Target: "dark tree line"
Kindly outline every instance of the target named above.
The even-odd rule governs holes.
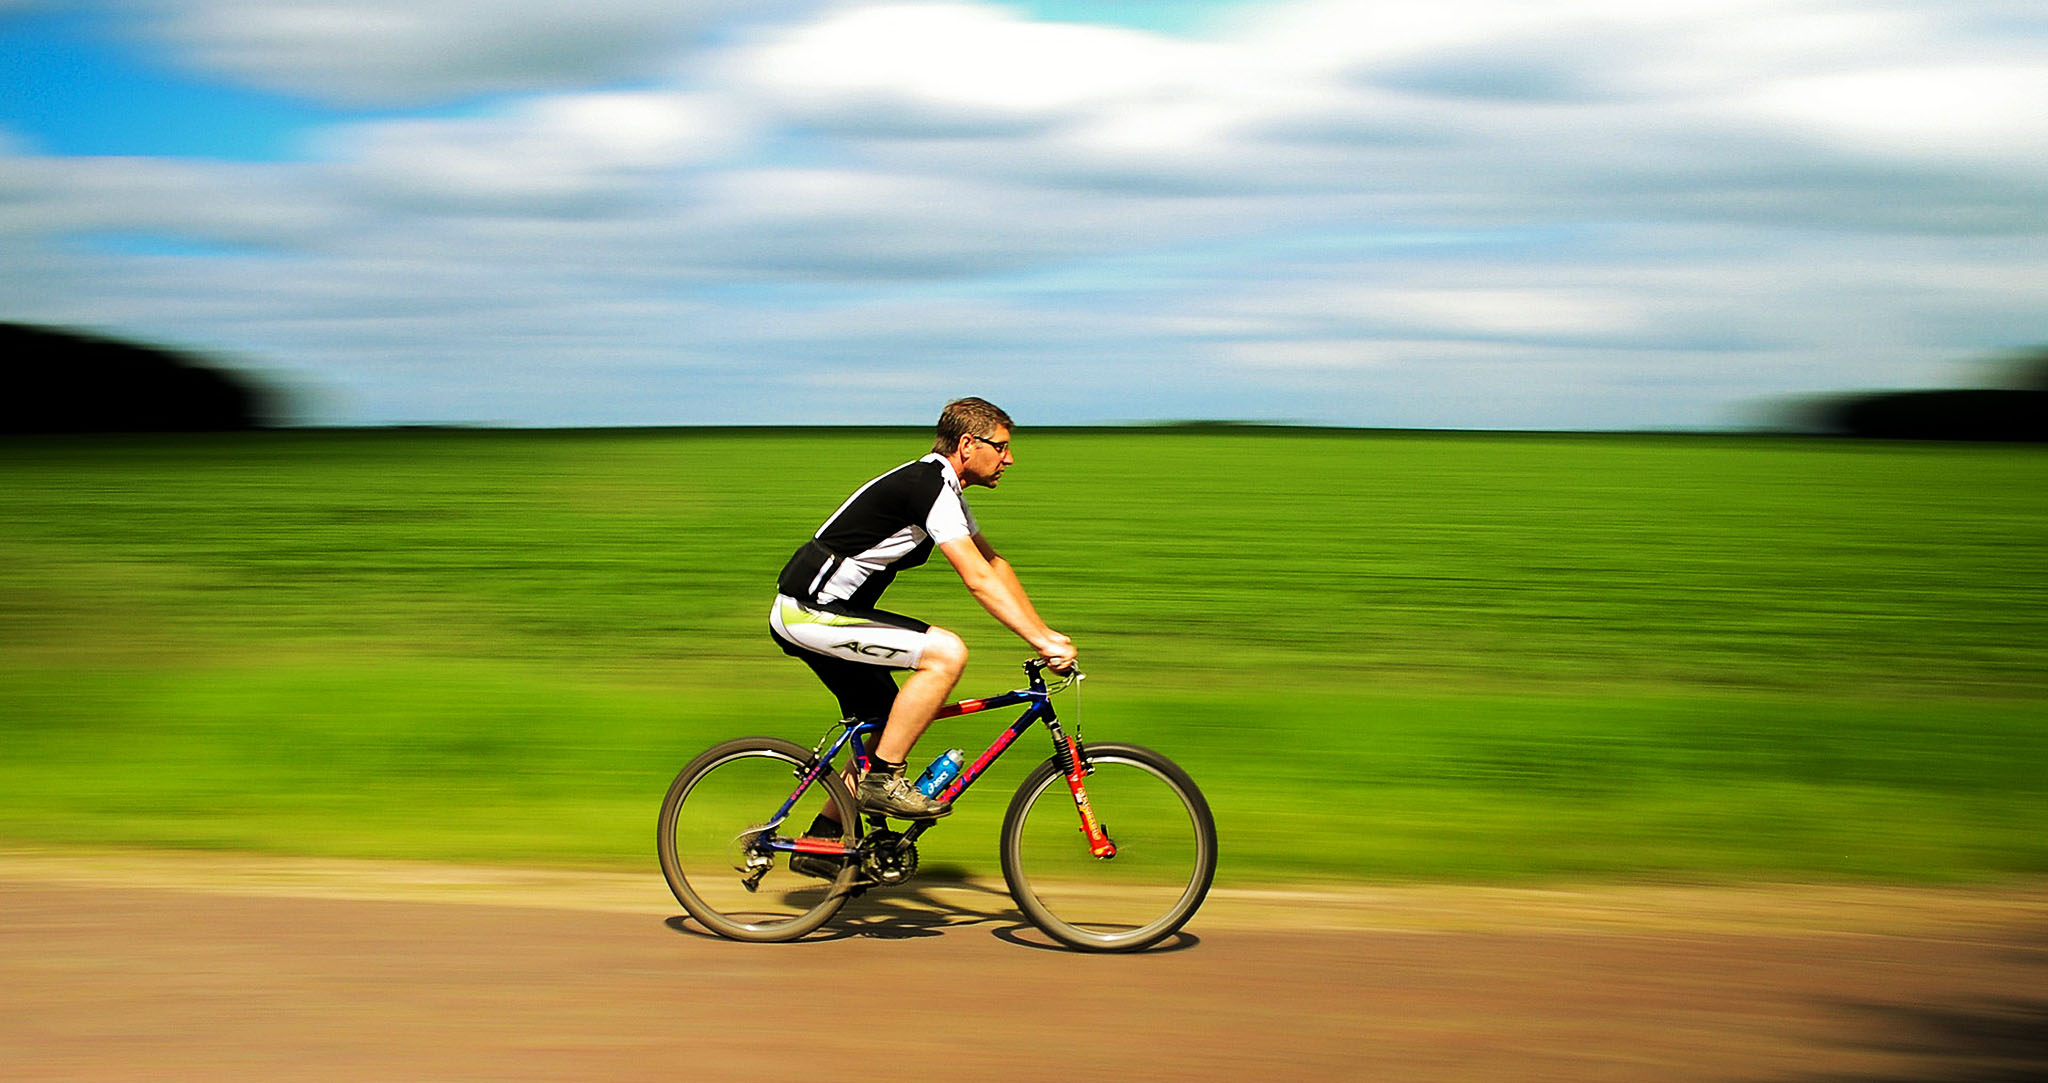
[[[1989,388],[1874,392],[1842,396],[1824,401],[1809,411],[1808,422],[1823,432],[1869,438],[2017,442],[2048,442],[2048,349],[2018,359],[2010,366],[2011,376],[2005,387]]]
[[[262,427],[279,422],[282,404],[273,392],[250,379],[174,351],[67,330],[0,321],[0,434],[227,431]]]

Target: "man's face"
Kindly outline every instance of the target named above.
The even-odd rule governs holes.
[[[1004,470],[1016,461],[1008,448],[1012,431],[1006,426],[998,426],[989,436],[965,436],[966,451],[960,479],[964,485],[978,485],[992,488],[996,486]]]

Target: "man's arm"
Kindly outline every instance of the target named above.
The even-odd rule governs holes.
[[[1039,616],[1010,563],[981,534],[977,533],[971,536],[977,548],[992,570],[1012,592],[1032,620],[1043,626],[1044,622]]]
[[[1049,628],[1039,616],[1011,566],[980,534],[976,533],[939,546],[978,603],[992,615],[1060,669],[1068,668],[1076,655],[1071,639]]]

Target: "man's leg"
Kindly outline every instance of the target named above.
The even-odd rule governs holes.
[[[902,778],[911,750],[957,685],[967,660],[967,648],[958,636],[945,629],[918,625],[923,629],[917,664],[899,686],[881,666],[859,665],[793,650],[789,652],[805,659],[838,698],[847,717],[873,718],[885,704],[887,717],[881,736],[870,750],[873,782],[866,784],[850,760],[841,774],[863,808],[903,818],[928,818],[943,815],[950,807],[923,797]],[[805,834],[817,837],[838,838],[844,829],[835,818],[821,811]],[[831,875],[820,870],[811,875]]]
[[[902,683],[890,711],[884,731],[873,752],[876,757],[891,764],[906,764],[912,748],[931,723],[938,709],[945,704],[958,682],[967,661],[967,649],[963,641],[946,629],[932,626],[918,665]]]
[[[967,660],[967,648],[957,636],[943,628],[931,627],[919,663],[897,690],[882,736],[871,751],[871,771],[857,780],[850,762],[843,775],[855,792],[860,810],[911,819],[926,819],[946,815],[951,806],[921,795],[903,776],[911,750],[956,686]],[[806,833],[818,837],[837,837],[843,829],[837,821],[821,813]],[[799,866],[793,861],[792,867],[811,875],[826,876],[837,870],[809,863]]]
[[[930,628],[915,669],[899,689],[881,738],[873,751],[871,768],[856,793],[861,810],[906,819],[931,819],[949,814],[951,805],[925,796],[904,777],[910,751],[957,683],[966,662],[967,650],[957,636],[941,628]]]

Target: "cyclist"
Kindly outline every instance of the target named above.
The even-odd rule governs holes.
[[[968,397],[947,404],[938,419],[933,451],[863,484],[792,556],[781,573],[770,617],[771,634],[785,652],[808,663],[850,719],[888,718],[870,757],[873,766],[856,788],[860,809],[903,819],[932,819],[947,815],[952,806],[923,795],[903,776],[912,748],[951,694],[967,662],[967,647],[954,632],[877,608],[878,598],[899,571],[925,563],[934,547],[944,554],[978,603],[1025,641],[1059,673],[1073,669],[1077,651],[1070,638],[1049,628],[1037,613],[1011,566],[983,536],[963,497],[964,486],[995,487],[1015,459],[1010,449],[1012,420],[1004,411],[983,399]],[[837,838],[841,825],[822,814],[807,833]],[[899,690],[893,674],[908,670]]]

